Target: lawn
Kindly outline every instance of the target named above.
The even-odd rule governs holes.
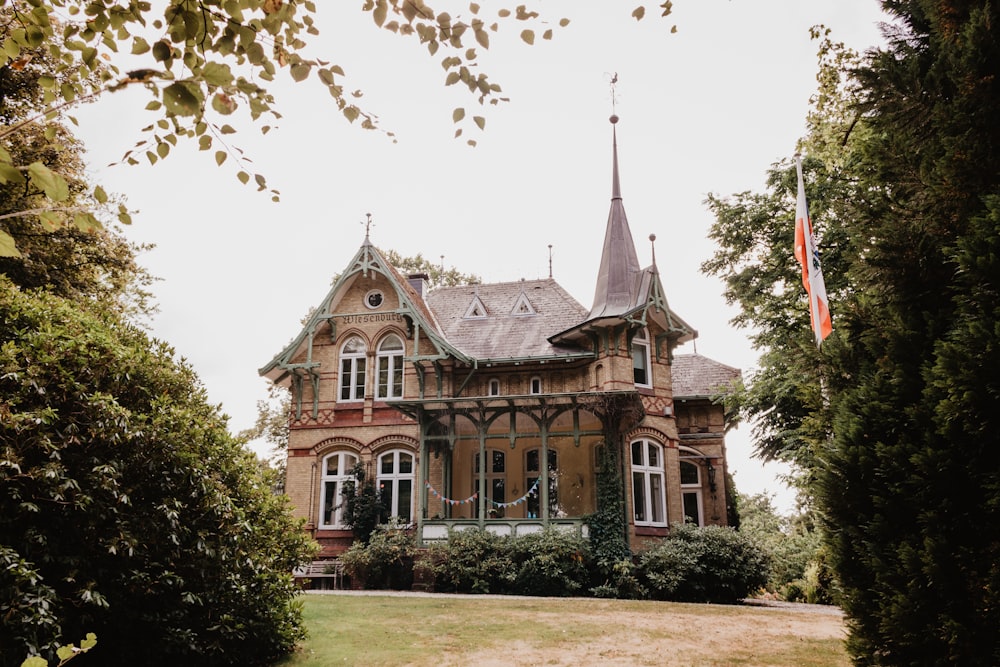
[[[407,596],[374,594],[368,595],[304,595],[304,617],[310,635],[297,654],[281,663],[282,667],[328,667],[332,665],[498,666],[517,665],[612,665],[845,667],[850,664],[843,646],[844,625],[840,615],[804,606],[792,609],[593,599],[474,596]]]

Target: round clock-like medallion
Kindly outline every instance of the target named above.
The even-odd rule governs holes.
[[[379,290],[370,290],[365,296],[364,300],[367,307],[371,309],[375,309],[381,306],[384,300],[384,294]]]

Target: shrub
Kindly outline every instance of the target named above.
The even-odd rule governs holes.
[[[476,529],[453,532],[446,543],[432,546],[429,551],[429,558],[432,564],[435,590],[441,592],[481,593],[507,593],[516,574],[509,553],[509,541],[485,530]]]
[[[381,526],[371,533],[367,544],[360,541],[354,543],[340,558],[345,572],[353,578],[363,582],[366,589],[410,589],[413,581],[413,560],[416,549],[415,541],[411,533],[402,527],[390,524]]]
[[[108,311],[88,310],[86,303],[18,290],[0,275],[0,531],[3,541],[0,557],[0,666],[17,665],[24,654],[52,660],[59,645],[91,631],[103,638],[84,661],[108,665],[251,664],[288,654],[305,632],[291,570],[312,556],[314,547],[290,512],[286,498],[272,494],[273,479],[241,442],[228,433],[225,416],[210,402],[191,368],[174,358],[173,350]]]
[[[638,578],[636,565],[631,558],[623,558],[610,564],[598,563],[596,568],[601,577],[602,583],[591,588],[590,591],[595,597],[606,598],[631,599],[642,599],[647,597],[648,591]]]
[[[769,564],[766,552],[745,536],[731,528],[716,526],[701,527],[679,524],[673,527],[668,538],[658,545],[640,555],[639,570],[650,591],[650,596],[655,599],[698,602],[736,603],[767,583]]]
[[[509,550],[515,572],[510,592],[521,595],[556,596],[567,596],[578,593],[588,581],[591,561],[589,546],[585,538],[551,527],[542,531],[510,539]]]

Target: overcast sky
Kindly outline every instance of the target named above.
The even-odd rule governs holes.
[[[320,37],[310,39],[310,51],[346,70],[348,90],[362,89],[362,103],[398,141],[347,123],[319,83],[282,80],[273,88],[282,117],[267,136],[245,122],[231,139],[281,193],[280,204],[238,182],[230,163],[217,168],[211,153],[182,142],[167,160],[154,166],[109,166],[134,144],[152,117],[143,110],[149,95],[140,89],[115,93],[76,113],[94,178],[138,210],[127,237],[157,246],[140,259],[160,280],[154,290],[160,308],[152,334],[171,343],[199,374],[213,403],[222,404],[234,432],[252,425],[268,385],[256,373],[299,332],[301,318],[321,300],[363,242],[366,213],[372,213],[371,241],[381,248],[424,257],[493,282],[548,277],[550,244],[553,277],[589,309],[611,200],[611,75],[618,73],[616,105],[622,196],[642,266],[652,262],[649,234],[656,234],[655,254],[671,308],[699,331],[698,341],[681,346],[751,373],[758,361],[745,332],[732,328],[720,281],[700,273],[700,265],[714,253],[706,234],[713,221],[703,202],[707,195],[762,190],[767,167],[794,154],[815,85],[817,43],[810,40],[809,27],[823,23],[836,39],[860,51],[879,42],[879,4],[872,0],[679,0],[668,19],[629,17],[633,3],[548,1],[534,3],[556,29],[553,40],[528,47],[517,38],[521,25],[502,26],[480,63],[512,101],[482,109],[457,86],[444,88],[440,54],[432,58],[415,42],[376,29],[357,1],[318,3]],[[792,509],[792,495],[776,477],[784,470],[752,459],[749,426],[743,425],[728,438],[729,465],[741,493],[770,492],[781,510]],[[452,109],[459,106],[487,116],[486,132],[467,130],[463,139],[453,140]],[[436,2],[435,8],[462,14],[468,3]],[[562,16],[572,20],[565,29],[555,25]]]

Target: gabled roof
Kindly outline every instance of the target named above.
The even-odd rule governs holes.
[[[447,340],[466,355],[481,362],[495,362],[560,357],[593,356],[573,346],[551,344],[548,340],[550,336],[585,317],[587,311],[552,278],[535,280],[455,287],[437,288],[428,293],[426,300]],[[485,317],[467,317],[469,305],[474,299],[479,299],[489,314]],[[529,302],[535,314],[527,316],[514,310],[523,299]]]
[[[424,301],[404,277],[387,262],[379,250],[371,244],[367,235],[363,244],[347,268],[336,281],[301,331],[286,347],[267,364],[259,370],[259,374],[277,383],[285,381],[288,375],[299,369],[310,371],[319,364],[312,361],[312,339],[318,327],[335,313],[340,300],[358,278],[374,273],[380,274],[386,277],[396,292],[400,305],[398,312],[412,319],[413,323],[420,327],[422,334],[432,342],[441,357],[451,355],[468,362],[461,352],[449,344]],[[292,362],[304,353],[306,361]]]
[[[696,354],[679,354],[674,356],[671,369],[674,399],[710,398],[720,393],[742,377],[740,369],[726,365],[704,356]]]

